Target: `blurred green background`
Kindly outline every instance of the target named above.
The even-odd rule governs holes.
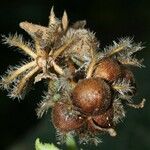
[[[108,135],[103,136],[103,143],[96,147],[92,145],[90,146],[86,146],[80,145],[79,148],[87,149],[116,150],[150,150],[150,91],[149,93],[150,87],[149,85],[150,81],[150,31],[150,0],[94,0],[90,1],[80,0],[8,0],[0,0],[0,34],[8,35],[9,33],[13,33],[17,32],[23,34],[27,40],[30,37],[22,30],[18,26],[19,22],[27,20],[27,21],[43,25],[47,25],[49,12],[53,4],[55,7],[56,16],[61,17],[64,9],[67,10],[70,22],[83,19],[87,19],[87,27],[94,31],[101,44],[101,48],[112,43],[113,40],[116,40],[120,37],[124,37],[128,36],[133,37],[136,42],[142,41],[146,48],[141,52],[137,53],[137,57],[145,59],[144,63],[147,68],[138,69],[134,69],[136,80],[138,87],[138,95],[133,99],[137,102],[140,101],[142,97],[146,97],[147,101],[144,109],[138,110],[127,108],[127,116],[124,121],[117,126],[118,136],[114,138],[107,136]],[[31,92],[27,95],[23,101],[14,100],[8,99],[6,91],[0,91],[0,150],[34,150],[34,141],[38,136],[42,142],[54,142],[56,145],[55,135],[55,131],[51,124],[50,117],[50,112],[41,119],[37,119],[35,111],[37,104],[41,99],[42,92],[44,88],[44,84],[38,83]],[[26,57],[19,53],[13,48],[9,48],[5,45],[0,45],[0,74],[3,74],[8,66],[18,64],[19,61]]]

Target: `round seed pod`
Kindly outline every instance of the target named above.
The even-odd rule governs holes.
[[[78,115],[74,112],[73,111],[70,105],[70,104],[65,103],[61,102],[57,102],[53,108],[52,111],[52,120],[53,124],[55,127],[57,129],[62,132],[67,132],[80,128],[83,124],[84,119],[83,118],[82,116]]]
[[[113,111],[113,107],[110,108],[104,113],[100,115],[92,116],[90,116],[87,120],[87,127],[89,131],[93,132],[97,132],[101,130],[102,132],[101,128],[106,128],[104,129],[108,128],[112,128],[114,126],[113,123],[114,112]]]
[[[100,127],[105,128],[109,128],[113,126],[113,118],[114,116],[113,107],[110,107],[106,112],[100,115],[94,116],[92,118],[94,123]]]
[[[112,58],[105,58],[101,60],[98,65],[96,69],[95,68],[94,77],[99,77],[104,79],[110,82],[112,82],[117,80],[121,77],[122,71],[121,73],[122,69],[121,71],[121,66],[118,61]]]
[[[92,114],[102,113],[106,111],[110,105],[111,103],[111,93],[109,85],[103,80],[100,78],[88,78],[90,79],[85,79],[80,81],[74,89],[72,93],[72,97],[73,103],[79,110],[80,112],[91,115]]]

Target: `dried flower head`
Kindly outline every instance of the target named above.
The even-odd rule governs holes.
[[[144,67],[141,60],[136,59],[134,53],[143,49],[142,43],[134,43],[132,38],[122,38],[117,42],[113,40],[113,45],[107,47],[101,52],[99,51],[99,43],[93,32],[85,28],[86,20],[78,21],[71,25],[69,25],[68,17],[65,10],[61,19],[59,19],[55,16],[53,7],[52,7],[49,18],[48,26],[43,26],[27,22],[27,21],[20,23],[20,27],[26,31],[31,36],[32,40],[31,42],[25,42],[22,35],[14,34],[16,35],[3,36],[3,43],[16,47],[25,54],[29,56],[29,60],[24,62],[17,66],[9,68],[5,75],[1,76],[0,86],[8,91],[11,98],[17,98],[22,99],[29,88],[32,84],[41,81],[42,79],[46,79],[48,90],[43,97],[43,99],[38,105],[37,112],[37,116],[40,117],[51,108],[52,110],[51,119],[53,124],[57,131],[57,136],[59,140],[64,142],[67,135],[78,136],[80,143],[85,143],[92,142],[96,145],[101,142],[97,135],[107,133],[111,136],[117,136],[116,126],[125,116],[124,104],[133,108],[139,109],[144,107],[145,100],[144,98],[140,104],[134,104],[132,99],[136,91],[136,81],[132,72],[128,66]],[[125,99],[125,103],[121,102]]]
[[[1,86],[9,91],[9,96],[12,98],[22,98],[25,93],[28,81],[30,84],[32,79],[33,79],[35,83],[43,79],[52,79],[58,78],[58,75],[65,76],[64,66],[61,64],[69,59],[73,60],[80,68],[84,63],[85,61],[89,61],[98,47],[98,43],[93,33],[88,30],[83,28],[83,22],[77,22],[72,26],[68,27],[68,19],[66,11],[64,13],[61,20],[56,18],[52,7],[49,18],[49,23],[47,28],[43,26],[30,23],[26,21],[20,23],[20,27],[23,29],[32,37],[34,45],[29,42],[24,42],[22,36],[15,34],[14,36],[10,35],[7,37],[3,35],[3,43],[8,45],[17,47],[21,50],[31,58],[31,60],[16,67],[13,67],[7,71],[6,75],[2,76]],[[80,64],[76,63],[79,62]]]

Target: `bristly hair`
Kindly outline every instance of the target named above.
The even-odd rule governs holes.
[[[56,130],[56,136],[57,144],[65,144],[67,141],[76,136],[76,135],[75,131],[71,131],[66,133],[64,132],[65,133],[60,132],[57,128]]]
[[[118,79],[120,80],[116,81],[112,84],[112,88],[118,92],[120,94],[124,96],[124,95],[128,95],[128,92],[132,93],[135,87],[131,85],[130,81],[125,79],[121,80],[123,79]]]
[[[133,48],[129,49],[127,49],[127,50],[120,53],[116,56],[116,60],[117,58],[118,60],[121,64],[126,65],[133,66],[141,68],[142,67],[146,67],[142,64],[144,60],[144,59],[139,60],[135,58],[135,55],[132,55],[137,51],[139,51],[143,49],[143,47],[141,46],[138,47],[134,46]]]
[[[63,99],[66,100],[67,98],[68,102],[70,100],[70,96],[69,94],[71,90],[71,87],[68,82],[64,77],[60,77],[60,79],[58,80],[51,80],[49,81],[48,92],[44,92],[43,100],[38,104],[38,108],[36,110],[38,118],[41,118],[45,112],[46,114],[48,110],[48,109],[54,106],[55,103],[61,99],[62,101]]]
[[[113,45],[108,46],[105,48],[104,49],[104,55],[107,57],[112,56],[116,54],[121,52],[122,51],[132,47],[132,45],[133,39],[128,37],[124,38],[119,39],[119,42],[113,41]]]
[[[1,77],[0,84],[2,89],[3,88],[7,90],[10,90],[10,88],[12,84],[16,84],[17,82],[17,80],[21,79],[21,77],[25,75],[33,68],[32,64],[36,63],[33,61],[34,62],[25,61],[27,60],[23,61],[19,64],[21,65],[12,66],[8,67],[8,68],[4,75],[2,76]]]
[[[38,108],[36,109],[36,113],[39,119],[40,118],[42,117],[44,113],[48,113],[46,112],[50,109],[49,108],[53,107],[55,103],[54,102],[52,99],[52,97],[50,93],[46,92],[45,91],[43,98],[43,100],[38,104]]]
[[[42,100],[43,99],[38,105],[38,109],[37,107],[36,111],[38,118],[41,118],[45,112],[46,114],[48,110],[48,109],[54,106],[54,105],[61,97],[59,91],[60,93],[59,89],[61,88],[60,81],[61,80],[50,80],[48,86],[48,91],[43,93],[45,94],[42,96]]]
[[[14,35],[10,34],[9,34],[7,38],[5,35],[2,35],[2,40],[3,44],[7,44],[11,47],[15,47],[19,48],[20,52],[24,54],[25,55],[29,55],[34,58],[35,56],[36,58],[35,52],[34,54],[35,50],[33,46],[33,43],[29,41],[27,42],[25,42],[22,35],[18,35],[16,32]]]
[[[114,45],[110,46],[107,46],[104,50],[104,57],[108,57],[110,56],[115,58],[119,60],[122,64],[127,65],[136,66],[141,68],[142,67],[146,67],[142,64],[143,60],[144,59],[139,60],[137,59],[133,56],[132,55],[137,52],[142,50],[144,47],[141,42],[139,43],[135,43],[133,42],[133,38],[132,38],[126,37],[128,38],[121,38],[118,43],[114,41],[113,42]]]
[[[132,42],[132,43],[131,47],[130,47],[126,49],[126,53],[129,57],[130,56],[137,52],[143,50],[141,49],[145,48],[142,44],[142,42],[136,43]]]
[[[113,120],[114,124],[118,124],[119,122],[123,120],[123,119],[126,115],[126,113],[120,99],[118,98],[114,100],[113,107],[114,115]]]
[[[126,65],[138,67],[141,68],[146,66],[144,65],[143,64],[144,59],[139,60],[134,57],[128,56],[124,54],[119,55],[117,58],[119,61],[120,62],[122,63],[120,64]]]
[[[38,71],[38,67],[36,67],[31,69],[26,73],[28,74],[26,74],[22,77],[21,78],[16,80],[9,91],[9,92],[8,96],[13,99],[17,98],[19,99],[23,99],[27,91],[29,91],[29,89],[31,86],[30,84],[34,83],[30,81],[33,79],[34,74]]]
[[[94,144],[96,146],[98,146],[99,143],[102,143],[101,137],[100,139],[97,134],[96,136],[94,133],[90,133],[87,131],[88,132],[81,135],[79,135],[79,144],[84,144],[85,145],[89,143]]]

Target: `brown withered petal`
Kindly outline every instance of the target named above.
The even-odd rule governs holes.
[[[56,129],[57,129],[61,132],[67,132],[80,128],[83,124],[84,119],[79,115],[77,114],[73,114],[72,110],[70,108],[70,104],[69,104],[62,102],[57,102],[53,108],[52,111],[52,121]]]
[[[72,93],[72,97],[73,103],[81,112],[88,114],[93,114],[102,113],[106,111],[107,110],[111,103],[111,93],[109,85],[103,80],[99,78],[88,78],[90,79],[85,79],[79,82],[75,88],[74,89]]]
[[[117,62],[119,61],[112,59],[114,58],[105,58],[101,60],[98,65],[96,69],[95,68],[94,76],[96,77],[100,77],[110,82],[112,82],[118,80],[121,76],[121,72],[122,74],[121,69],[121,65]]]

